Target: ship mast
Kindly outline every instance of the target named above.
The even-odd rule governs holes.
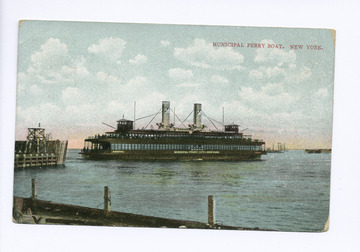
[[[136,115],[136,101],[134,101],[134,119],[133,128],[136,129],[135,127]]]

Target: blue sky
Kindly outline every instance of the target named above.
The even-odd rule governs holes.
[[[285,142],[289,148],[331,148],[333,90],[334,42],[331,30],[321,29],[257,28],[245,27],[199,26],[70,22],[25,21],[20,24],[19,40],[16,139],[23,139],[26,135],[26,128],[37,126],[40,122],[55,138],[68,139],[71,147],[81,147],[84,137],[110,130],[102,122],[114,125],[123,116],[133,120],[133,103],[137,103],[136,116],[140,117],[155,113],[160,109],[162,100],[168,100],[180,118],[184,119],[191,112],[194,103],[202,103],[204,112],[212,118],[222,121],[222,107],[225,111],[225,122],[240,124],[241,129],[248,128],[247,133],[265,140],[268,147],[279,142]],[[244,47],[214,47],[212,42],[230,42],[243,43]],[[265,48],[246,47],[248,43],[263,43]],[[268,44],[283,44],[283,49],[266,48]],[[318,45],[324,50],[308,50],[306,45]],[[136,127],[144,127],[150,120],[139,120]],[[303,45],[303,49],[289,49],[292,44]],[[212,124],[203,117],[203,123],[212,128]],[[159,116],[153,123],[161,121]]]

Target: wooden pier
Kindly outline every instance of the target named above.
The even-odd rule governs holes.
[[[58,163],[58,157],[53,154],[15,154],[15,163],[14,161],[15,168],[35,167],[44,166],[57,165]]]
[[[14,168],[38,167],[47,166],[60,165],[64,165],[66,158],[66,156],[68,141],[53,140],[49,139],[51,134],[45,134],[45,128],[40,128],[40,124],[38,128],[28,128],[28,135],[26,140],[22,141],[21,140],[15,141],[15,147]]]
[[[249,228],[229,226],[216,223],[214,207],[215,209],[215,203],[214,198],[211,194],[208,198],[208,223],[185,220],[180,220],[142,215],[115,211],[111,211],[110,191],[108,187],[104,187],[104,209],[99,209],[73,205],[57,203],[47,201],[39,200],[37,196],[37,182],[34,178],[32,181],[32,194],[30,198],[14,197],[13,206],[13,220],[15,223],[28,224],[50,224],[73,225],[108,226],[131,227],[149,227],[172,228],[208,229],[243,230],[261,230],[258,228]]]

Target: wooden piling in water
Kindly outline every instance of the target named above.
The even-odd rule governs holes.
[[[208,198],[208,223],[212,228],[215,224],[215,202],[214,197],[213,195],[209,195]]]
[[[110,213],[111,209],[111,198],[110,191],[107,185],[106,187],[105,185],[104,190],[104,209],[106,214]]]
[[[37,200],[37,180],[33,178],[32,181],[32,194],[31,196],[32,200]]]
[[[215,219],[215,200],[213,195],[208,196],[208,223],[204,223],[193,221],[172,219],[121,212],[111,211],[111,197],[108,185],[104,187],[104,210],[95,208],[71,205],[40,200],[37,197],[37,180],[32,178],[32,194],[30,198],[26,198],[14,197],[13,206],[13,221],[17,223],[39,223],[41,219],[43,223],[48,224],[81,225],[114,226],[139,227],[156,227],[179,228],[223,229],[232,230],[254,230],[275,231],[275,230],[229,226],[221,224],[216,224]]]

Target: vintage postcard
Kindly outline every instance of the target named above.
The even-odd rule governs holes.
[[[222,26],[172,25],[43,21],[21,21],[19,25],[16,133],[14,169],[14,189],[13,222],[25,224],[45,224],[141,227],[322,232],[329,228],[329,217],[335,36],[335,31],[328,29],[273,28]]]

